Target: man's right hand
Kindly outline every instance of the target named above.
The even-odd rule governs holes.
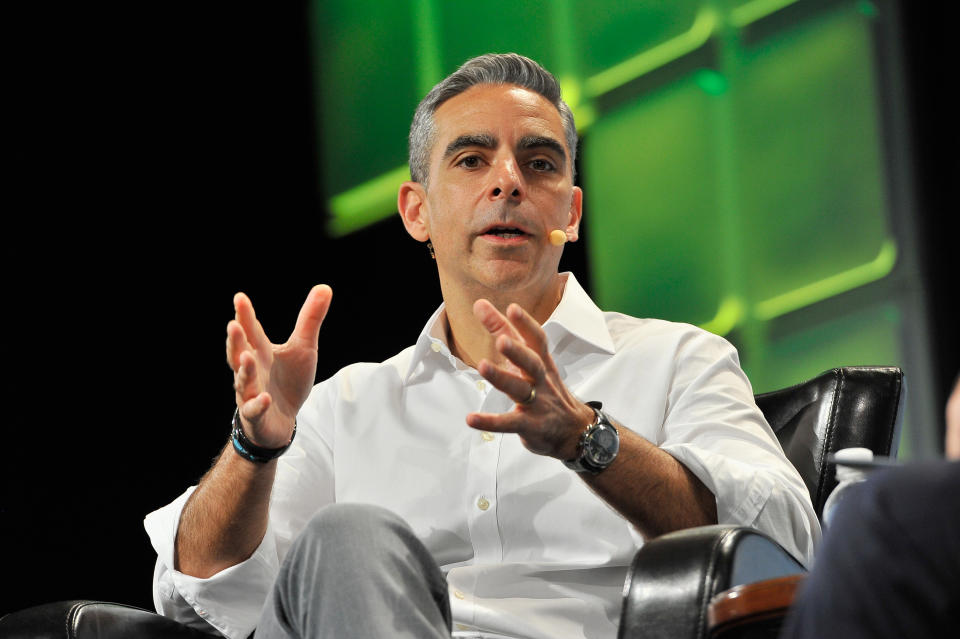
[[[315,381],[319,330],[331,302],[332,290],[328,285],[317,285],[312,288],[300,311],[295,328],[286,343],[271,344],[255,315],[252,303],[244,293],[237,293],[234,298],[235,318],[227,324],[226,359],[234,372],[234,385],[241,422],[246,435],[254,444],[267,448],[278,448],[287,444],[291,438],[297,412],[305,401]]]

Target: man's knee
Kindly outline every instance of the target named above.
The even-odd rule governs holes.
[[[350,503],[335,503],[322,508],[308,521],[307,528],[319,533],[335,534],[343,531],[360,530],[365,528],[404,525],[402,519],[394,513],[382,507],[368,504]]]
[[[430,612],[413,614],[412,618],[436,625],[434,632],[416,632],[397,636],[436,636],[436,627],[441,629],[441,636],[449,636],[450,606],[446,582],[440,569],[424,545],[401,517],[382,507],[360,504],[335,504],[323,508],[312,517],[294,543],[282,564],[271,599],[275,604],[266,608],[264,614],[268,624],[285,623],[297,628],[366,628],[377,619],[391,625],[395,624],[398,612],[391,607],[400,602],[409,602],[410,610]],[[358,630],[353,636],[393,636],[381,631]],[[350,611],[359,611],[362,617],[350,616]],[[356,602],[368,602],[370,609]]]
[[[406,523],[396,514],[382,507],[368,504],[340,503],[326,506],[320,510],[310,519],[300,537],[299,543],[319,543],[332,552],[343,552],[347,549],[352,548],[369,552],[385,545],[390,546],[393,539],[411,537],[412,533]]]

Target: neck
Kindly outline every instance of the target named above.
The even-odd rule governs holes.
[[[468,290],[457,286],[448,287],[441,282],[447,320],[447,340],[452,353],[469,366],[475,368],[482,358],[495,363],[502,363],[504,359],[496,350],[494,337],[482,326],[473,313],[473,306],[477,299],[487,299],[502,313],[506,314],[506,308],[512,303],[516,303],[529,313],[542,325],[550,316],[560,302],[567,277],[558,273],[553,275],[547,285],[533,289],[523,289],[504,292],[483,287]]]

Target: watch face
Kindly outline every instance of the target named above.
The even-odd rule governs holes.
[[[599,424],[589,435],[585,448],[586,455],[592,464],[605,467],[615,458],[619,448],[619,438],[615,430],[611,427],[605,424]]]

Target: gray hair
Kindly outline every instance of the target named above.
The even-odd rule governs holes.
[[[572,111],[562,99],[559,83],[552,74],[535,61],[515,53],[502,54],[487,54],[468,60],[459,69],[436,85],[420,102],[413,117],[409,137],[409,167],[412,179],[426,186],[429,169],[430,153],[435,139],[434,113],[443,103],[476,85],[487,84],[512,84],[528,89],[541,95],[556,107],[561,117],[570,158],[571,173],[574,174],[578,139]]]

